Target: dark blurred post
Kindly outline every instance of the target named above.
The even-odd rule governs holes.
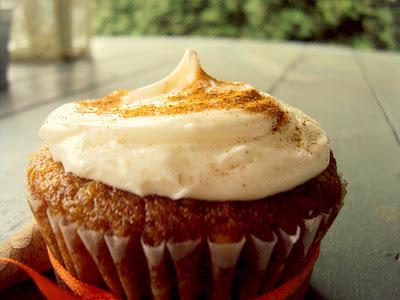
[[[6,90],[8,85],[7,76],[7,70],[9,59],[8,49],[8,45],[10,34],[11,29],[12,11],[11,9],[0,9],[0,90]]]

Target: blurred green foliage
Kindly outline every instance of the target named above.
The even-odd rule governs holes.
[[[330,42],[348,44],[357,47],[372,47],[384,49],[400,49],[400,7],[399,0],[272,0],[267,1],[259,0],[122,0],[115,1],[105,0],[97,0],[96,34],[103,35],[193,35],[266,38],[271,39]]]

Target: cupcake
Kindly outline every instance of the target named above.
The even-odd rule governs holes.
[[[101,99],[78,101],[63,105],[51,113],[40,130],[43,145],[31,156],[28,171],[28,201],[45,240],[54,257],[74,276],[85,282],[109,290],[126,299],[251,299],[285,283],[302,270],[310,259],[311,250],[320,242],[340,210],[345,193],[327,137],[317,122],[300,111],[245,83],[216,80],[200,67],[196,52],[187,50],[182,60],[172,73],[160,81],[148,86],[132,90],[119,90]],[[307,285],[305,281],[302,287],[290,299],[302,299]]]

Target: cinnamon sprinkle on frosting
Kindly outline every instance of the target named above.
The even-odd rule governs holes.
[[[137,106],[130,106],[125,104],[122,100],[124,96],[128,94],[128,90],[119,90],[105,97],[94,100],[85,100],[77,102],[77,109],[79,113],[89,113],[115,115],[125,118],[167,115],[173,115],[202,112],[209,110],[220,110],[241,109],[251,113],[265,114],[274,119],[274,124],[273,131],[277,130],[287,122],[287,112],[282,109],[278,102],[274,97],[260,93],[252,87],[241,88],[245,84],[237,82],[220,81],[213,78],[206,74],[202,74],[203,80],[197,80],[181,89],[178,93],[173,94],[163,97],[162,105],[150,104],[145,104]],[[218,88],[214,88],[217,84]]]

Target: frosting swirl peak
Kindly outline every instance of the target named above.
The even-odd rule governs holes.
[[[40,131],[40,135],[49,146],[54,160],[62,162],[65,169],[81,177],[97,180],[142,196],[156,194],[176,199],[189,198],[212,201],[235,200],[254,200],[288,190],[308,180],[322,172],[328,166],[330,149],[327,136],[315,121],[300,111],[245,83],[221,81],[209,76],[200,66],[196,52],[187,50],[179,65],[165,78],[151,85],[139,89],[117,91],[101,99],[80,101],[63,105],[51,113]]]
[[[120,91],[94,101],[78,101],[78,111],[82,113],[115,114],[125,118],[164,115],[173,115],[198,112],[209,110],[234,109],[242,109],[249,112],[263,113],[274,119],[276,129],[287,120],[286,113],[272,96],[260,92],[249,85],[239,82],[230,82],[218,80],[210,76],[201,67],[196,52],[192,50],[187,50],[179,65],[171,74],[158,82],[148,86],[131,91]]]

